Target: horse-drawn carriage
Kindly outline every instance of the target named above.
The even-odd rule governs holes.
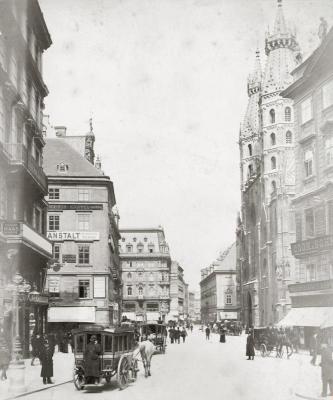
[[[75,362],[73,374],[73,381],[77,390],[87,389],[92,386],[97,386],[89,384],[85,371],[86,367],[85,363],[85,354],[86,348],[92,336],[95,336],[100,349],[100,353],[98,357],[99,361],[99,384],[102,385],[102,378],[107,384],[115,374],[120,389],[127,387],[130,381],[135,381],[137,377],[138,367],[138,360],[132,355],[135,347],[134,330],[127,328],[121,328],[109,329],[98,326],[92,326],[85,329],[75,329],[72,331],[73,337]]]
[[[159,352],[164,353],[165,353],[166,348],[167,328],[166,324],[160,323],[156,323],[152,322],[150,323],[145,323],[141,325],[141,340],[147,340],[149,339],[154,345]]]
[[[275,351],[276,357],[282,358],[283,354],[283,346],[275,329],[271,327],[255,327],[253,331],[255,348],[258,352],[259,351],[262,357],[270,356],[271,353]]]

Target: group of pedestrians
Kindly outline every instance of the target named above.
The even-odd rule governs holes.
[[[187,336],[187,331],[185,327],[183,325],[182,327],[178,326],[173,326],[175,327],[170,327],[168,332],[169,334],[170,342],[171,344],[176,343],[180,343],[182,337],[182,341],[184,344]],[[192,329],[190,325],[190,329],[192,333],[193,327],[192,325]]]

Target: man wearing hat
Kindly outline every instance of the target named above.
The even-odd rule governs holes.
[[[324,341],[321,346],[321,362],[320,366],[321,366],[322,388],[322,392],[321,396],[326,398],[327,394],[327,387],[329,386],[330,391],[329,395],[332,396],[333,394],[333,366],[332,353],[332,349],[328,346],[326,341]]]
[[[101,348],[100,344],[98,344],[96,335],[92,335],[86,348],[84,355],[85,370],[85,374],[87,378],[87,383],[93,383],[98,384],[99,382],[100,370],[99,355],[101,352]]]

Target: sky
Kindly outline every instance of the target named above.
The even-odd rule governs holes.
[[[68,134],[83,134],[89,131],[89,118],[92,117],[96,139],[95,150],[102,160],[102,170],[113,180],[120,217],[120,227],[152,227],[163,226],[172,257],[184,267],[186,280],[192,289],[198,289],[201,269],[208,266],[224,250],[234,242],[237,213],[240,208],[240,184],[238,138],[240,123],[245,112],[247,100],[246,84],[248,75],[253,69],[256,48],[260,48],[262,65],[265,61],[264,46],[265,31],[273,26],[277,6],[274,0],[39,0],[53,43],[44,55],[43,74],[50,92],[45,100],[46,110],[52,125],[66,125]],[[297,38],[306,57],[320,43],[317,35],[320,17],[325,16],[330,27],[333,22],[333,0],[283,0],[284,15],[297,30]]]

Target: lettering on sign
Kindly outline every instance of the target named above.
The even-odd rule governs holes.
[[[67,210],[86,211],[103,210],[103,204],[49,204],[49,211],[58,211]]]
[[[6,235],[19,235],[20,233],[20,223],[4,223],[3,226],[3,234]]]
[[[76,263],[76,255],[74,254],[63,254],[62,257],[62,262],[65,263]]]
[[[48,231],[47,234],[47,239],[51,240],[52,241],[98,241],[100,237],[98,232],[75,232],[53,231]]]

